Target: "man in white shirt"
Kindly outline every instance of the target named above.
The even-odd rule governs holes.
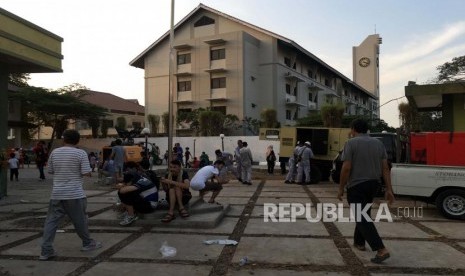
[[[224,162],[220,160],[216,160],[213,165],[209,165],[201,168],[194,176],[189,183],[182,183],[171,181],[167,181],[163,180],[162,182],[167,184],[172,185],[186,189],[187,188],[191,188],[194,190],[199,191],[199,196],[203,199],[204,195],[209,191],[212,191],[212,195],[208,203],[214,203],[218,204],[215,199],[223,188],[222,185],[228,183],[226,179],[219,177],[220,172],[224,166]]]

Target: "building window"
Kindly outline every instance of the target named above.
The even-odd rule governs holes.
[[[104,124],[108,127],[110,128],[114,127],[114,121],[112,120],[104,120],[106,119],[102,120],[102,124]]]
[[[211,18],[206,16],[202,16],[199,20],[194,23],[194,27],[198,27],[208,25],[214,24],[215,22],[215,20]]]
[[[291,92],[291,88],[290,84],[286,84],[286,94],[289,94],[290,96]]]
[[[291,62],[290,58],[286,57],[284,57],[284,62],[286,66],[291,67]]]
[[[286,110],[286,120],[291,120],[292,119],[291,112],[290,110]]]
[[[222,113],[224,115],[226,115],[226,106],[215,106],[211,107],[211,109],[212,111],[216,111]]]
[[[15,112],[14,103],[12,101],[8,101],[8,109],[10,114],[16,113]]]
[[[212,78],[211,81],[211,89],[224,88],[226,88],[226,77],[221,77],[219,78]]]
[[[192,109],[178,109],[177,113],[178,117],[181,117],[185,114],[192,112]]]
[[[178,54],[177,57],[177,64],[179,65],[186,64],[190,64],[191,62],[191,54],[189,53],[185,53],[187,54]]]
[[[225,49],[223,48],[221,49],[212,49],[210,52],[210,59],[213,60],[218,60],[225,59]]]
[[[325,86],[331,87],[331,81],[327,78],[326,77],[324,82]]]
[[[308,96],[308,100],[312,102],[313,102],[313,93],[309,93]]]
[[[346,96],[347,98],[348,94],[348,92],[345,88],[343,93],[345,97]]]
[[[136,129],[137,128],[141,128],[142,127],[142,123],[140,122],[132,122],[132,128]]]
[[[309,78],[313,78],[313,71],[311,70],[307,70],[307,74]]]
[[[178,90],[177,90],[178,92],[191,91],[191,81],[178,81],[177,86],[178,86]]]
[[[297,96],[297,86],[295,86],[293,92],[293,96]]]

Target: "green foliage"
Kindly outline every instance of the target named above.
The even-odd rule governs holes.
[[[92,137],[94,138],[98,138],[98,132],[100,125],[100,121],[99,117],[89,117],[87,120],[88,123],[91,128],[92,132]]]
[[[157,134],[159,129],[160,120],[160,116],[159,115],[149,114],[147,117],[148,122],[150,127],[151,135],[153,136]]]
[[[461,81],[465,80],[465,56],[461,56],[459,57],[454,57],[451,62],[447,62],[442,65],[438,66],[437,68],[439,71],[437,78],[437,82],[439,83],[455,81]]]
[[[115,128],[124,129],[128,128],[127,127],[127,122],[125,117],[121,116],[116,118],[116,124]]]
[[[334,105],[323,105],[321,108],[321,114],[323,123],[325,127],[340,127],[342,122],[342,118],[344,113],[344,106],[341,104],[338,104]]]
[[[203,136],[216,136],[222,133],[223,129],[223,125],[225,117],[225,115],[220,112],[207,110],[208,111],[202,111],[199,115],[200,130],[200,134]]]
[[[245,117],[241,126],[239,126],[245,129],[245,130],[249,132],[253,135],[258,135],[260,126],[261,124],[260,120],[254,119],[250,117]]]
[[[321,114],[313,114],[306,117],[298,118],[297,121],[297,126],[319,127],[323,127],[324,125]]]
[[[30,74],[28,73],[11,73],[10,75],[9,73],[9,78],[8,83],[19,87],[25,87],[29,86],[28,83],[28,82],[30,79]]]
[[[169,130],[169,117],[170,117],[168,112],[166,112],[162,114],[162,120],[164,128],[164,133],[168,134]]]
[[[102,138],[106,138],[108,135],[109,124],[107,120],[103,119],[101,123],[100,129],[101,135]]]
[[[269,128],[274,128],[278,127],[277,112],[275,109],[263,109],[260,115],[261,116],[262,126],[262,127]]]

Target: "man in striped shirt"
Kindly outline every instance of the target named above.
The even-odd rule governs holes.
[[[53,247],[53,243],[58,226],[62,218],[66,215],[71,219],[75,228],[76,232],[82,241],[82,246],[81,251],[91,251],[102,247],[102,244],[90,238],[88,229],[86,209],[87,203],[86,196],[83,189],[83,176],[90,176],[91,170],[86,152],[76,147],[80,139],[80,134],[75,130],[68,129],[64,131],[63,136],[64,146],[53,150],[49,158],[48,165],[48,172],[54,175],[52,192],[49,204],[48,214],[44,225],[43,236],[41,246],[41,254],[38,260],[47,260],[56,256],[57,254]]]

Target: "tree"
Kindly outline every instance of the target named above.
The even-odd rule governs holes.
[[[322,120],[324,124],[325,127],[340,127],[341,125],[342,119],[344,112],[344,106],[341,104],[337,104],[335,105],[325,105],[321,107],[321,112]]]
[[[98,138],[98,132],[100,125],[100,118],[98,117],[89,117],[87,120],[88,123],[91,128],[92,132],[92,137],[94,138]]]
[[[53,144],[54,137],[61,137],[62,132],[66,129],[69,120],[77,120],[79,119],[86,120],[90,117],[100,117],[106,115],[106,109],[96,105],[86,102],[81,99],[82,95],[86,95],[84,91],[67,90],[70,86],[55,91],[51,91],[44,88],[32,87],[26,87],[19,93],[13,93],[8,96],[13,100],[17,100],[21,101],[22,108],[28,111],[27,116],[27,122],[33,122],[39,125],[52,126],[52,132],[50,144]],[[72,86],[75,88],[79,86]]]
[[[116,118],[116,126],[115,126],[116,128],[125,129],[127,128],[127,122],[125,117],[124,117],[121,116]]]
[[[261,117],[261,121],[263,122],[262,126],[266,128],[275,128],[279,127],[279,123],[277,119],[277,114],[276,110],[272,109],[263,109],[260,115]]]
[[[321,114],[317,113],[319,114],[312,114],[306,117],[298,118],[297,121],[297,126],[319,127],[325,126],[324,125]]]
[[[164,133],[168,134],[169,132],[169,118],[170,116],[168,112],[164,112],[162,115],[162,120],[164,129]]]
[[[221,112],[215,111],[205,110],[207,111],[202,111],[199,115],[200,128],[200,132],[202,136],[216,136],[222,133],[223,131],[223,127],[224,119],[225,115]]]
[[[106,138],[108,136],[109,122],[107,120],[103,119],[102,120],[100,129],[102,137],[102,138]]]
[[[242,124],[240,127],[251,133],[253,135],[258,135],[261,122],[258,120],[250,117],[246,117],[242,120]]]
[[[451,62],[447,62],[442,65],[438,66],[439,73],[437,77],[437,82],[440,83],[456,81],[464,81],[465,79],[465,56],[459,56],[461,57],[457,57],[453,58]]]
[[[150,127],[151,135],[153,136],[158,133],[158,130],[160,122],[160,117],[159,115],[149,114],[147,117],[148,122]]]
[[[30,77],[29,73],[12,73],[10,74],[9,75],[9,83],[18,87],[25,87],[29,86],[28,83],[29,79],[30,81]]]

